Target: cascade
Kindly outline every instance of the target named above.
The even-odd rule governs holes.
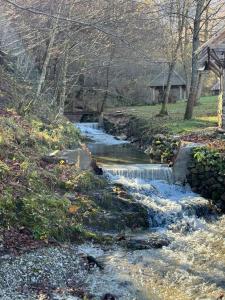
[[[173,169],[165,165],[155,164],[133,164],[131,165],[120,165],[104,166],[104,170],[108,173],[115,176],[124,177],[132,179],[139,178],[137,179],[152,180],[162,180],[167,182],[171,184],[174,182],[173,173]]]
[[[95,122],[93,123],[77,123],[76,126],[81,130],[96,129],[100,128],[99,127],[99,123]]]
[[[112,182],[123,184],[136,201],[140,202],[149,209],[149,222],[151,228],[160,228],[160,230],[166,230],[170,227],[170,230],[189,231],[196,230],[204,226],[205,220],[198,217],[207,217],[211,213],[208,201],[200,196],[195,194],[187,187],[181,186],[174,184],[175,180],[173,168],[167,166],[162,164],[150,164],[145,163],[141,164],[117,164],[113,163],[109,164],[105,163],[102,166],[105,174],[109,177]],[[118,147],[123,142],[116,139],[112,136],[105,133],[102,129],[98,127],[98,123],[79,123],[77,126],[83,134],[90,138],[97,148],[103,144],[107,147]],[[99,155],[104,156],[104,154],[101,150]],[[107,152],[104,153],[107,157]]]
[[[115,145],[124,144],[128,142],[126,141],[122,141],[117,139],[111,135],[107,134],[100,128],[98,123],[75,123],[76,127],[88,138],[92,140],[93,142],[97,144],[111,145]]]
[[[220,217],[213,212],[213,208],[207,200],[194,193],[186,186],[174,184],[178,177],[174,178],[173,169],[165,165],[145,163],[114,163],[112,159],[107,159],[108,152],[103,149],[96,156],[97,160],[104,156],[105,160],[102,166],[106,174],[113,183],[122,184],[131,195],[133,199],[149,209],[149,231],[142,233],[145,239],[151,238],[152,233],[170,240],[170,244],[160,249],[150,249],[124,252],[124,250],[111,251],[107,254],[99,253],[103,258],[106,266],[103,277],[101,272],[89,276],[87,280],[93,286],[93,293],[104,290],[105,292],[116,293],[121,300],[133,299],[138,300],[156,299],[185,300],[216,299],[225,292],[225,269],[222,262],[225,261],[224,250],[224,239],[225,217]],[[121,141],[116,140],[113,136],[108,135],[94,124],[79,124],[78,126],[84,134],[92,138],[91,145],[95,144],[97,148],[106,147],[113,148],[114,152]],[[179,164],[179,171],[184,169],[184,164]],[[136,239],[140,237],[138,233],[133,233]],[[122,156],[120,152],[116,152],[116,156]],[[126,147],[122,146],[122,151],[126,151]]]

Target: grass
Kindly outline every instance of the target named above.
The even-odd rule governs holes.
[[[195,107],[194,111],[194,115],[192,120],[183,120],[183,118],[186,106],[186,101],[178,101],[177,103],[168,105],[168,111],[169,115],[164,117],[156,117],[160,110],[161,105],[150,106],[136,106],[124,107],[120,109],[120,110],[129,115],[132,115],[141,119],[147,122],[146,125],[157,127],[165,127],[171,132],[175,134],[182,134],[192,132],[199,129],[203,129],[207,127],[213,127],[217,126],[218,119],[217,116],[217,101],[218,101],[216,96],[212,96],[208,97],[202,97],[198,106]]]

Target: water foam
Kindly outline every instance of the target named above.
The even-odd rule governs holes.
[[[194,193],[187,187],[171,184],[171,169],[165,166],[143,165],[117,166],[104,166],[108,176],[112,182],[124,185],[137,201],[148,207],[150,227],[159,233],[163,232],[171,241],[170,245],[161,249],[154,249],[125,252],[123,248],[114,249],[103,254],[98,249],[95,255],[99,254],[104,261],[105,267],[103,273],[99,271],[87,276],[87,284],[92,287],[91,292],[101,298],[104,293],[112,293],[122,300],[177,300],[223,299],[219,295],[225,292],[225,269],[224,265],[225,259],[225,217],[214,219],[207,200]],[[93,135],[93,140],[99,139]],[[211,220],[206,219],[211,215]]]
[[[122,177],[133,179],[156,180],[163,180],[170,183],[173,183],[174,181],[172,168],[170,168],[164,165],[158,164],[134,164],[130,165],[118,165],[104,166],[104,170],[112,175]]]
[[[111,135],[108,134],[104,132],[102,128],[100,128],[98,123],[75,123],[76,127],[81,131],[81,133],[94,142],[98,144],[111,145],[119,145],[128,143],[129,142],[125,141],[117,139]]]

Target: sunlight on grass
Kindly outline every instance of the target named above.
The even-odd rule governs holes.
[[[185,110],[186,106],[186,101],[178,101],[177,103],[168,105],[168,111],[169,115],[164,117],[156,117],[160,110],[161,105],[147,106],[138,106],[122,107],[120,110],[129,115],[133,115],[146,121],[147,126],[156,127],[166,127],[175,134],[180,133],[184,133],[189,132],[194,130],[208,127],[217,126],[218,119],[217,115],[218,99],[216,96],[210,96],[208,97],[202,97],[200,101],[199,105],[194,108],[194,118],[191,120],[183,120]]]

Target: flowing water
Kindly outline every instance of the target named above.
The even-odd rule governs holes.
[[[95,154],[98,161],[98,153],[103,167],[108,177],[113,181],[125,185],[134,198],[149,209],[149,231],[138,235],[134,238],[141,239],[148,239],[154,234],[169,240],[170,244],[159,249],[154,249],[134,251],[126,251],[115,246],[112,250],[104,252],[100,249],[93,248],[91,245],[83,246],[87,253],[94,251],[94,255],[105,262],[105,271],[97,271],[87,278],[87,283],[91,288],[92,292],[100,297],[104,292],[116,295],[117,299],[128,300],[158,300],[165,299],[177,300],[224,299],[225,287],[225,216],[219,217],[214,213],[207,200],[194,193],[187,187],[180,186],[173,183],[173,174],[171,169],[166,166],[147,163],[147,158],[140,155],[140,161],[136,151],[127,144],[123,151],[129,153],[129,159],[121,159],[122,163],[118,162],[117,153],[112,154],[106,147],[125,145],[125,141],[120,141],[98,129],[97,124],[80,124],[79,127],[83,133],[93,140],[89,145],[90,149],[95,144]],[[100,148],[103,143],[106,148]],[[100,144],[99,154],[97,150]]]

